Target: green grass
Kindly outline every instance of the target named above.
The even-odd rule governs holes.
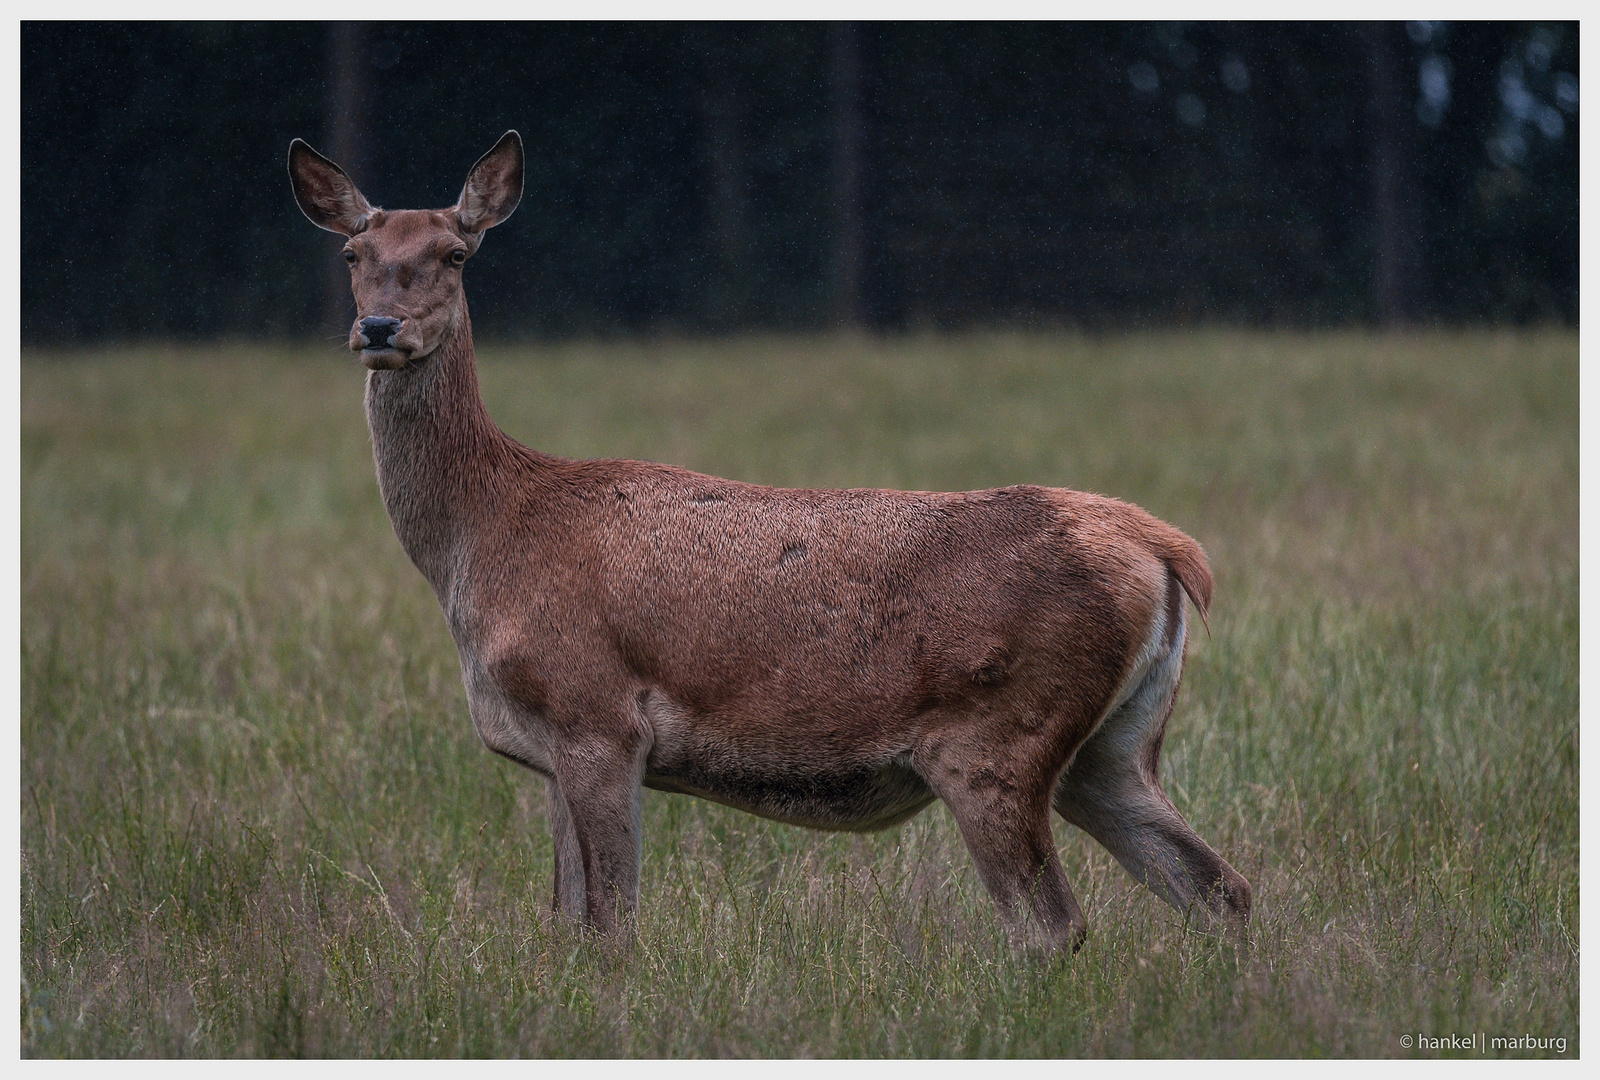
[[[373,480],[356,365],[331,349],[208,348],[24,355],[22,387],[21,1033],[25,1055],[63,1055],[1401,1055],[1403,1034],[1561,1037],[1578,1053],[1578,430],[1576,333],[1379,335],[1208,333],[1093,338],[1044,335],[601,344],[484,352],[482,383],[491,412],[515,438],[566,456],[641,456],[762,483],[955,489],[1034,481],[1099,491],[1136,501],[1204,543],[1219,581],[1209,636],[1198,632],[1162,766],[1169,792],[1193,825],[1254,884],[1252,941],[1242,949],[1189,930],[1084,836],[1057,822],[1064,864],[1092,925],[1079,955],[1048,962],[1010,954],[947,811],[937,805],[898,830],[866,837],[813,834],[678,796],[648,793],[639,939],[632,949],[604,948],[547,913],[552,859],[540,782],[477,744],[443,616],[391,534]]]

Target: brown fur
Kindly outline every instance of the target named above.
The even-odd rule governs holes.
[[[1030,485],[967,493],[773,489],[638,461],[566,461],[521,446],[495,428],[480,400],[459,265],[521,198],[521,142],[511,132],[473,168],[456,208],[387,212],[370,207],[341,170],[296,140],[289,155],[296,196],[314,223],[345,235],[359,317],[350,342],[369,364],[367,408],[381,490],[401,545],[435,589],[460,653],[474,721],[486,745],[546,776],[556,855],[555,907],[605,929],[624,923],[637,902],[640,786],[701,796],[784,821],[831,829],[877,829],[900,822],[939,797],[950,806],[982,876],[1017,939],[1075,948],[1086,926],[1052,845],[1048,815],[1053,804],[1177,907],[1244,924],[1250,886],[1191,831],[1160,790],[1155,761],[1181,669],[1185,634],[1180,586],[1205,617],[1213,583],[1196,542],[1136,507],[1102,496]],[[368,318],[401,320],[388,348],[368,348]]]

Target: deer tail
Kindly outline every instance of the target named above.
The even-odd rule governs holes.
[[[1214,582],[1207,558],[1199,543],[1182,531],[1148,514],[1140,513],[1139,530],[1149,549],[1164,561],[1198,611],[1209,635],[1208,613],[1213,594]]]
[[[1205,553],[1198,542],[1176,528],[1167,525],[1158,547],[1158,551],[1195,606],[1209,635],[1208,613],[1212,598],[1214,582]]]

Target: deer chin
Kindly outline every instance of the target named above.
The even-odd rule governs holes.
[[[360,350],[361,359],[367,368],[374,371],[397,370],[404,368],[408,361],[406,356],[398,350],[392,347],[378,348],[367,347]]]

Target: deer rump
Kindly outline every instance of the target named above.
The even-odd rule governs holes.
[[[645,747],[644,786],[703,797],[784,822],[834,830],[874,830],[901,823],[936,798],[920,769],[939,743],[1007,744],[1013,752],[976,767],[968,782],[1045,791],[1160,648],[1183,650],[1182,587],[1204,608],[1212,583],[1197,545],[1182,533],[1127,503],[1066,490],[1025,486],[966,493],[772,489],[641,462],[564,462],[564,478],[535,477],[495,522],[482,564],[498,568],[491,595],[458,596],[448,605],[468,685],[490,691],[473,711],[489,747],[552,776],[548,746],[585,742],[585,731],[563,728],[559,717],[594,715],[572,696],[589,692],[626,701],[621,716]],[[540,521],[540,536],[518,536],[517,521]]]

